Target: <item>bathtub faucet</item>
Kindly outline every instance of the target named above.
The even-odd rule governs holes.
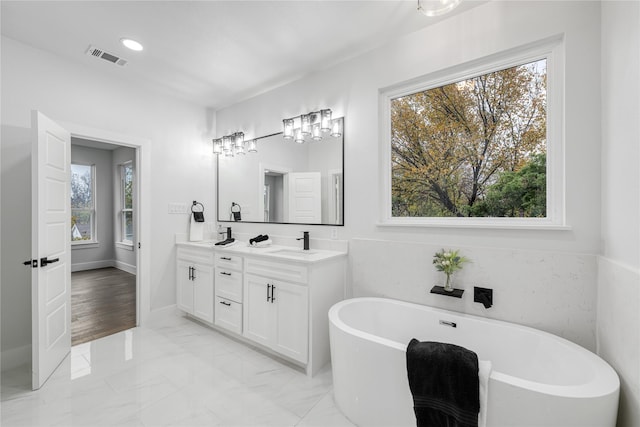
[[[493,289],[487,288],[474,287],[474,302],[482,303],[486,310],[491,307],[493,302]]]

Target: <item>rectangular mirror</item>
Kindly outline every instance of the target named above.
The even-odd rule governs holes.
[[[219,222],[239,222],[262,223],[330,225],[343,225],[344,211],[344,131],[337,138],[327,133],[317,142],[306,136],[304,143],[298,143],[291,139],[284,139],[282,132],[257,139],[257,152],[232,156],[218,155],[217,170],[217,217]],[[340,130],[344,129],[343,118],[339,118]]]

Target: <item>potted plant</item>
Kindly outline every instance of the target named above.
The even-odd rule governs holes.
[[[443,271],[446,275],[446,280],[444,290],[450,292],[454,290],[451,283],[451,277],[455,271],[462,269],[462,265],[466,262],[469,262],[469,259],[459,254],[459,250],[451,250],[445,251],[443,248],[440,252],[436,252],[434,256],[433,263],[438,271]]]

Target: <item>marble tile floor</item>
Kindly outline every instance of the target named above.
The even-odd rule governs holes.
[[[72,351],[41,390],[30,391],[30,364],[2,373],[0,414],[2,426],[313,426],[353,426],[338,410],[333,400],[331,369],[327,366],[313,378],[224,335],[177,315],[170,315],[163,319],[101,339],[72,347]]]

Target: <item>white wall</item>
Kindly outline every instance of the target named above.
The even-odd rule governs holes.
[[[600,82],[600,5],[596,2],[515,2],[497,1],[488,3],[397,40],[362,56],[218,112],[217,123],[220,128],[249,129],[257,135],[279,131],[282,118],[321,108],[331,108],[337,116],[345,115],[345,227],[339,230],[339,237],[350,239],[351,290],[354,295],[382,295],[525,324],[556,333],[595,351],[596,289],[596,256],[600,247],[600,93],[597,89]],[[492,54],[563,34],[566,55],[565,88],[566,217],[571,231],[549,231],[442,228],[391,228],[378,226],[380,169],[378,151],[379,89]],[[494,288],[495,306],[488,310],[472,302],[470,292],[460,302],[429,294],[429,289],[440,279],[430,264],[433,253],[443,247],[459,248],[474,260],[457,279],[470,291],[474,284]],[[298,235],[303,227],[235,224],[237,231]],[[304,227],[311,228],[311,237],[330,237],[330,227]]]
[[[621,395],[618,426],[640,426],[640,191],[640,71],[640,3],[605,1],[602,5],[602,241],[602,255],[598,260],[598,351],[617,371],[621,378]]]
[[[35,108],[55,120],[84,126],[112,133],[150,140],[151,187],[144,190],[150,192],[150,240],[142,242],[142,250],[150,251],[150,306],[152,310],[175,304],[175,233],[188,233],[188,214],[168,215],[168,202],[190,203],[194,200],[202,201],[206,206],[214,207],[213,165],[210,138],[213,121],[204,108],[156,94],[129,82],[126,67],[120,70],[123,78],[115,78],[4,37],[1,44],[2,128],[2,275],[2,362],[6,367],[4,354],[16,352],[22,355],[28,354],[31,337],[30,298],[30,272],[16,263],[30,257],[30,225],[26,220],[30,215],[30,175],[26,167],[30,161],[30,111]]]
[[[114,230],[114,209],[113,186],[112,151],[106,150],[74,145],[72,137],[71,162],[86,165],[95,165],[95,186],[96,192],[95,196],[96,210],[95,214],[97,243],[86,245],[72,245],[72,252],[71,256],[72,264],[72,271],[79,271],[112,266],[115,253]]]

